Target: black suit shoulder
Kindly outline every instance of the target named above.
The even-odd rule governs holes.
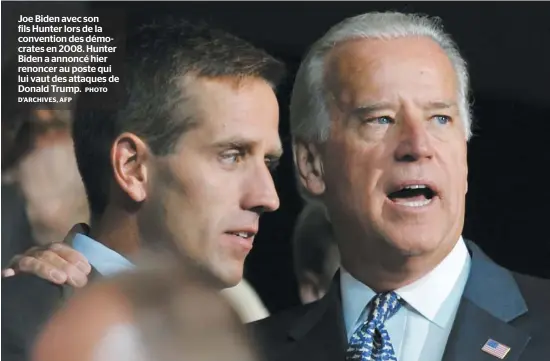
[[[550,280],[535,277],[517,273],[512,273],[515,279],[527,306],[528,312],[513,322],[516,326],[525,330],[531,335],[531,343],[536,343],[532,346],[539,346],[550,353]]]
[[[63,297],[63,287],[29,274],[21,274],[11,277],[2,279],[1,283],[2,293],[2,300],[1,304],[2,314],[2,359],[13,361],[22,361],[28,359],[30,349],[40,329],[61,304]]]
[[[530,311],[537,313],[541,312],[550,317],[550,279],[545,279],[527,275],[518,273],[512,273],[524,298]]]
[[[260,320],[249,323],[247,326],[253,330],[256,329],[275,328],[276,329],[281,328],[285,328],[291,323],[306,313],[317,305],[319,301],[318,301],[304,305],[297,305],[273,314],[268,317],[264,318]]]
[[[264,347],[271,348],[279,343],[283,344],[287,339],[288,331],[292,324],[315,307],[319,301],[318,301],[305,305],[298,305],[271,315],[268,317],[248,324],[247,326],[252,338]]]

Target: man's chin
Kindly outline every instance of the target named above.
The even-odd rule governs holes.
[[[440,246],[440,240],[435,239],[432,235],[425,237],[414,235],[416,236],[407,237],[391,238],[387,241],[391,248],[392,248],[404,257],[419,257],[428,254],[432,253],[437,250]]]
[[[235,277],[220,279],[220,284],[219,288],[221,289],[225,289],[234,287],[238,285],[241,281],[242,280],[242,276],[240,277]]]
[[[214,276],[216,278],[218,286],[221,289],[230,288],[235,286],[240,283],[243,277],[243,268],[239,267],[234,269],[228,269],[231,267],[227,267],[229,268],[224,270],[223,269],[219,270]]]

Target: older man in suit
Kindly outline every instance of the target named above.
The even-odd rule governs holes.
[[[341,255],[341,268],[328,295],[316,304],[287,311],[252,325],[272,361],[319,360],[480,361],[485,360],[536,361],[550,358],[550,282],[515,274],[495,264],[473,243],[462,238],[467,187],[467,142],[471,134],[471,120],[468,102],[468,75],[465,63],[455,44],[436,20],[428,17],[395,13],[370,13],[347,19],[332,28],[314,44],[298,71],[291,100],[291,119],[296,165],[300,185],[309,196],[327,208]]]
[[[251,329],[264,349],[267,359],[272,361],[317,360],[482,361],[486,360],[535,361],[548,359],[550,351],[550,285],[548,281],[517,274],[495,264],[473,243],[462,238],[467,187],[467,142],[471,134],[471,120],[468,101],[468,75],[465,63],[452,39],[446,34],[437,20],[428,17],[395,13],[369,13],[347,19],[335,26],[313,45],[297,74],[291,102],[291,120],[296,166],[300,186],[309,199],[326,207],[341,254],[341,268],[334,278],[330,291],[322,300],[277,314],[251,325]]]

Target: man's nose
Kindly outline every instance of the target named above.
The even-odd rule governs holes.
[[[399,128],[399,143],[395,153],[396,160],[409,162],[432,158],[434,151],[429,133],[428,124],[428,120],[424,120],[419,116],[414,116],[406,115],[402,121]]]
[[[278,209],[280,205],[280,202],[271,173],[265,164],[263,164],[257,167],[256,171],[252,173],[253,175],[250,179],[244,186],[246,190],[246,194],[243,205],[245,209],[252,210],[259,214],[266,212],[272,212]]]

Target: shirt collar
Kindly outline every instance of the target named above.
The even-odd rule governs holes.
[[[128,260],[120,254],[87,236],[79,233],[74,236],[72,243],[74,249],[84,255],[97,272],[103,276],[111,276],[121,272],[129,270],[134,268],[134,265]]]
[[[373,298],[376,294],[373,290],[356,279],[341,266],[340,276],[341,278],[341,287],[342,305],[345,325],[348,332],[348,334],[353,330],[356,323],[361,316],[367,305]]]
[[[465,282],[459,282],[468,278],[464,268],[469,267],[470,259],[467,248],[461,236],[452,251],[445,257],[441,263],[425,276],[414,282],[395,291],[404,301],[424,317],[442,328],[447,321],[447,317],[438,317],[442,308],[447,301],[452,303],[451,308],[458,304]],[[341,287],[342,301],[346,330],[352,328],[360,317],[366,306],[376,294],[371,288],[363,284],[342,268],[341,273]],[[459,297],[449,297],[454,290],[455,286],[461,286]]]
[[[397,290],[396,293],[412,307],[423,316],[427,319],[437,324],[441,327],[444,327],[444,319],[437,317],[444,304],[460,281],[461,276],[465,267],[469,265],[470,257],[466,245],[461,237],[453,249],[442,262],[426,275],[420,279],[412,283]],[[458,303],[460,296],[457,300],[453,299],[452,301]],[[460,294],[461,296],[464,285],[463,283]]]

